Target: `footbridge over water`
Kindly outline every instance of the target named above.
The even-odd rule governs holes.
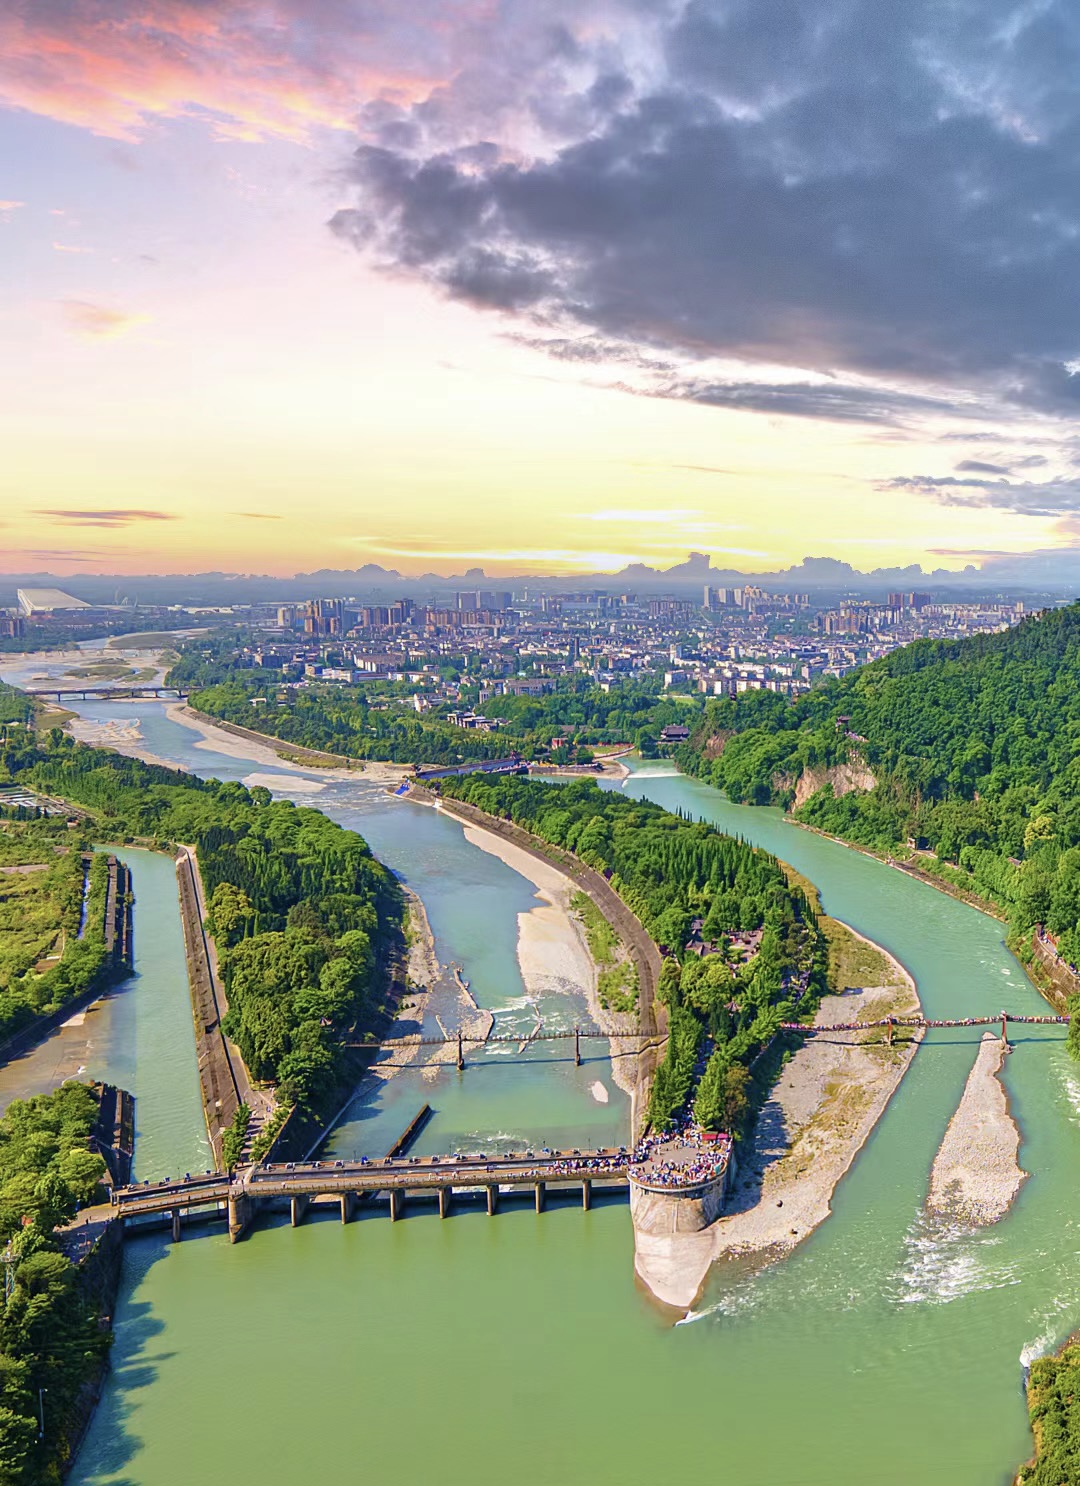
[[[579,1192],[584,1210],[591,1206],[594,1189],[651,1189],[647,1172],[630,1169],[635,1158],[626,1147],[589,1150],[547,1150],[495,1155],[392,1156],[344,1161],[257,1165],[232,1173],[217,1172],[114,1189],[107,1216],[133,1228],[170,1222],[174,1239],[180,1239],[183,1221],[201,1216],[227,1218],[230,1241],[238,1241],[263,1209],[286,1205],[296,1227],[313,1204],[336,1208],[343,1223],[349,1221],[359,1200],[379,1198],[388,1201],[391,1221],[402,1217],[407,1198],[435,1200],[441,1217],[448,1217],[454,1198],[480,1198],[491,1216],[497,1211],[500,1194],[531,1191],[537,1212],[543,1211],[549,1192]],[[782,1030],[799,1033],[860,1032],[884,1029],[890,1042],[895,1028],[965,1028],[1000,1025],[1003,1041],[1008,1039],[1008,1024],[1066,1025],[1071,1019],[1066,1015],[1024,1016],[1003,1012],[993,1016],[953,1019],[893,1016],[874,1021],[830,1024],[786,1023]],[[591,1035],[577,1030],[545,1034],[550,1040]],[[398,1039],[387,1046],[399,1048],[410,1039]],[[417,1038],[416,1043],[453,1041]],[[722,1172],[702,1179],[707,1186]],[[693,1182],[682,1195],[694,1196]]]
[[[342,1222],[348,1222],[361,1198],[388,1198],[391,1221],[402,1217],[407,1197],[435,1199],[441,1218],[449,1215],[452,1198],[480,1198],[491,1216],[497,1211],[500,1193],[531,1192],[537,1213],[543,1211],[549,1191],[579,1193],[584,1210],[591,1206],[594,1187],[615,1190],[628,1188],[631,1156],[626,1148],[606,1148],[597,1150],[545,1151],[494,1156],[476,1155],[409,1157],[259,1166],[235,1174],[215,1173],[117,1189],[112,1193],[110,1215],[133,1228],[169,1220],[174,1238],[179,1239],[184,1218],[227,1216],[231,1241],[236,1242],[264,1208],[288,1205],[293,1226],[299,1225],[312,1203],[336,1206]]]
[[[542,1026],[524,1034],[470,1035],[461,1030],[446,1036],[409,1036],[381,1041],[357,1042],[346,1045],[371,1051],[395,1051],[435,1047],[456,1049],[456,1063],[459,1071],[466,1067],[466,1049],[493,1044],[517,1044],[521,1053],[535,1044],[574,1042],[574,1063],[580,1066],[583,1060],[582,1043],[589,1040],[609,1041],[613,1034],[594,1027],[550,1030]],[[896,1029],[962,1028],[1000,1025],[1002,1038],[1008,1041],[1008,1024],[1070,1024],[1070,1015],[1021,1016],[1003,1011],[993,1015],[961,1019],[930,1019],[920,1016],[890,1016],[871,1021],[827,1023],[783,1022],[780,1031],[807,1035],[827,1033],[884,1030],[890,1043]],[[662,1047],[668,1039],[663,1035],[627,1032],[615,1034],[623,1043],[637,1043],[636,1052]],[[733,1002],[728,1009],[736,1013],[743,1008]]]
[[[72,684],[65,686],[27,687],[20,688],[26,695],[42,698],[55,699],[58,704],[65,698],[76,698],[82,700],[122,700],[157,699],[180,700],[190,695],[186,689],[162,686],[101,686]]]
[[[908,1028],[925,1030],[943,1028],[965,1028],[1000,1025],[1002,1041],[1008,1043],[1008,1028],[1009,1024],[1068,1025],[1071,1020],[1070,1015],[1019,1015],[1002,1011],[995,1015],[957,1019],[930,1019],[920,1016],[891,1016],[868,1022],[822,1024],[812,1023],[780,1023],[780,1031],[808,1034],[835,1032],[858,1032],[876,1029],[885,1029],[888,1042],[892,1042],[895,1028]]]

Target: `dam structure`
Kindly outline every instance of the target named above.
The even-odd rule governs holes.
[[[670,1215],[664,1231],[695,1231],[713,1221],[722,1209],[732,1163],[730,1142],[719,1141],[711,1150],[677,1136],[647,1139],[633,1153],[625,1147],[483,1155],[390,1156],[380,1159],[257,1165],[232,1173],[215,1172],[114,1189],[107,1218],[136,1229],[168,1223],[176,1240],[187,1220],[228,1218],[230,1241],[238,1241],[264,1209],[288,1208],[293,1227],[298,1225],[313,1205],[336,1207],[342,1222],[349,1222],[360,1200],[378,1198],[387,1201],[391,1222],[403,1217],[406,1201],[435,1200],[441,1217],[448,1217],[454,1199],[481,1199],[489,1216],[496,1213],[501,1195],[532,1195],[537,1213],[543,1212],[549,1194],[579,1194],[583,1210],[590,1210],[594,1192],[630,1193],[632,1209]]]
[[[349,1222],[360,1199],[387,1199],[392,1222],[404,1216],[406,1200],[436,1200],[441,1217],[448,1217],[453,1198],[480,1198],[490,1216],[496,1213],[501,1193],[531,1194],[538,1213],[544,1210],[548,1193],[579,1193],[583,1210],[591,1208],[594,1188],[619,1193],[627,1189],[632,1155],[625,1147],[583,1151],[550,1151],[496,1156],[391,1157],[351,1161],[274,1164],[253,1167],[233,1174],[213,1173],[122,1188],[113,1192],[108,1217],[134,1229],[167,1221],[178,1240],[185,1220],[228,1218],[230,1240],[236,1243],[263,1210],[288,1207],[293,1227],[298,1225],[313,1205],[336,1207],[342,1222]]]

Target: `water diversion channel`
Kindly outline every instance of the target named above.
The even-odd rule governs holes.
[[[982,1233],[933,1231],[920,1217],[930,1165],[974,1057],[978,1032],[933,1031],[834,1201],[834,1214],[790,1260],[757,1274],[716,1270],[689,1321],[673,1328],[635,1284],[627,1206],[507,1208],[494,1219],[461,1207],[448,1222],[421,1207],[393,1226],[374,1209],[347,1226],[317,1218],[296,1229],[268,1223],[235,1248],[211,1231],[175,1246],[150,1236],[129,1243],[110,1385],[72,1479],[81,1486],[186,1486],[194,1477],[242,1486],[290,1486],[299,1479],[387,1472],[396,1479],[546,1486],[703,1476],[780,1486],[1004,1485],[1029,1448],[1020,1361],[1069,1333],[1080,1316],[1080,1241],[1073,1198],[1080,1181],[1080,1082],[1056,1028],[1021,1028],[1004,1073],[1030,1177],[1007,1219]],[[515,958],[516,916],[535,903],[532,884],[465,841],[459,826],[364,783],[300,776],[214,752],[154,705],[84,703],[80,714],[101,721],[138,716],[145,748],[205,775],[251,780],[305,799],[356,830],[424,897],[442,961],[461,963],[480,1003],[498,1011],[502,1031],[531,1026]],[[894,952],[915,975],[927,1017],[1044,1010],[991,919],[840,845],[799,830],[773,811],[733,807],[708,788],[651,765],[626,782],[625,789],[708,818],[780,854],[819,885],[826,909]],[[206,1165],[171,863],[133,851],[137,975],[108,1005],[87,1071],[127,1083],[139,1098],[138,1174],[164,1174]],[[483,1148],[499,1139],[574,1145],[613,1137],[625,1128],[626,1106],[595,1043],[584,1069],[538,1050],[524,1069],[490,1053],[427,1084],[418,1071],[402,1073],[340,1128],[338,1150],[378,1150],[426,1098],[437,1110],[421,1149]],[[574,1024],[581,1007],[554,1003],[541,1013]],[[589,1090],[598,1078],[611,1093],[602,1105]]]

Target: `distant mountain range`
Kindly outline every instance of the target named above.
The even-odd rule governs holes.
[[[437,599],[460,589],[487,587],[534,593],[600,591],[699,596],[704,586],[723,587],[750,584],[775,592],[812,592],[823,598],[846,595],[876,597],[892,589],[930,589],[945,594],[1034,593],[1066,597],[1080,593],[1080,547],[1019,554],[987,554],[980,566],[926,571],[918,564],[861,571],[839,558],[806,556],[799,564],[775,572],[747,573],[731,568],[714,568],[707,554],[692,552],[685,561],[665,570],[637,563],[607,574],[488,576],[481,567],[470,568],[459,574],[407,576],[371,562],[356,569],[324,569],[291,577],[213,572],[183,575],[79,575],[65,578],[46,572],[0,575],[0,605],[14,605],[19,587],[56,587],[95,603],[212,604],[297,601],[312,597],[354,596],[374,600],[400,596]]]

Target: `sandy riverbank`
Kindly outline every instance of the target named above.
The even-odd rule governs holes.
[[[79,741],[94,746],[103,747],[150,764],[181,772],[188,772],[180,763],[160,757],[143,745],[143,734],[137,718],[108,720],[104,722],[91,721],[74,716],[66,724],[66,731]]]
[[[192,711],[184,702],[174,702],[165,709],[169,719],[199,734],[201,741],[194,745],[234,758],[271,766],[278,770],[312,774],[321,780],[346,779],[352,781],[359,779],[376,784],[394,784],[412,775],[413,766],[358,759],[353,767],[327,765],[317,760],[303,760],[289,755],[289,743],[268,738],[265,744],[229,731],[209,721]]]
[[[569,766],[561,768],[542,765],[530,765],[529,774],[535,777],[542,778],[572,780],[607,778],[621,780],[629,777],[632,771],[616,757],[608,760],[597,759],[600,768],[592,768],[585,766]]]
[[[518,915],[518,960],[527,993],[532,997],[575,990],[584,994],[594,1022],[611,1038],[612,1074],[616,1083],[633,1098],[636,1086],[637,1039],[630,1040],[626,1034],[636,1031],[635,1018],[608,1013],[600,1006],[597,994],[597,970],[588,947],[583,926],[569,905],[577,887],[562,872],[508,841],[471,823],[462,826],[470,843],[495,856],[533,884],[542,903]],[[606,1092],[593,1088],[594,1097],[606,1103]]]
[[[809,1038],[784,1067],[761,1112],[751,1141],[738,1151],[738,1168],[723,1217],[705,1231],[665,1238],[638,1235],[634,1266],[644,1283],[663,1303],[683,1310],[692,1305],[712,1265],[719,1260],[756,1258],[768,1263],[789,1253],[829,1216],[833,1193],[883,1113],[913,1057],[922,1032],[890,1048],[876,1031],[835,1033]],[[917,1014],[921,1009],[914,981],[898,960],[853,930],[832,923],[873,954],[873,983],[824,998],[815,1019],[817,1025]]]
[[[1018,1164],[1019,1130],[1009,1111],[1007,1096],[999,1075],[1006,1051],[1001,1039],[993,1033],[985,1033],[958,1107],[950,1122],[932,1168],[927,1210],[977,1227],[993,1224],[1006,1214],[1027,1175]]]

